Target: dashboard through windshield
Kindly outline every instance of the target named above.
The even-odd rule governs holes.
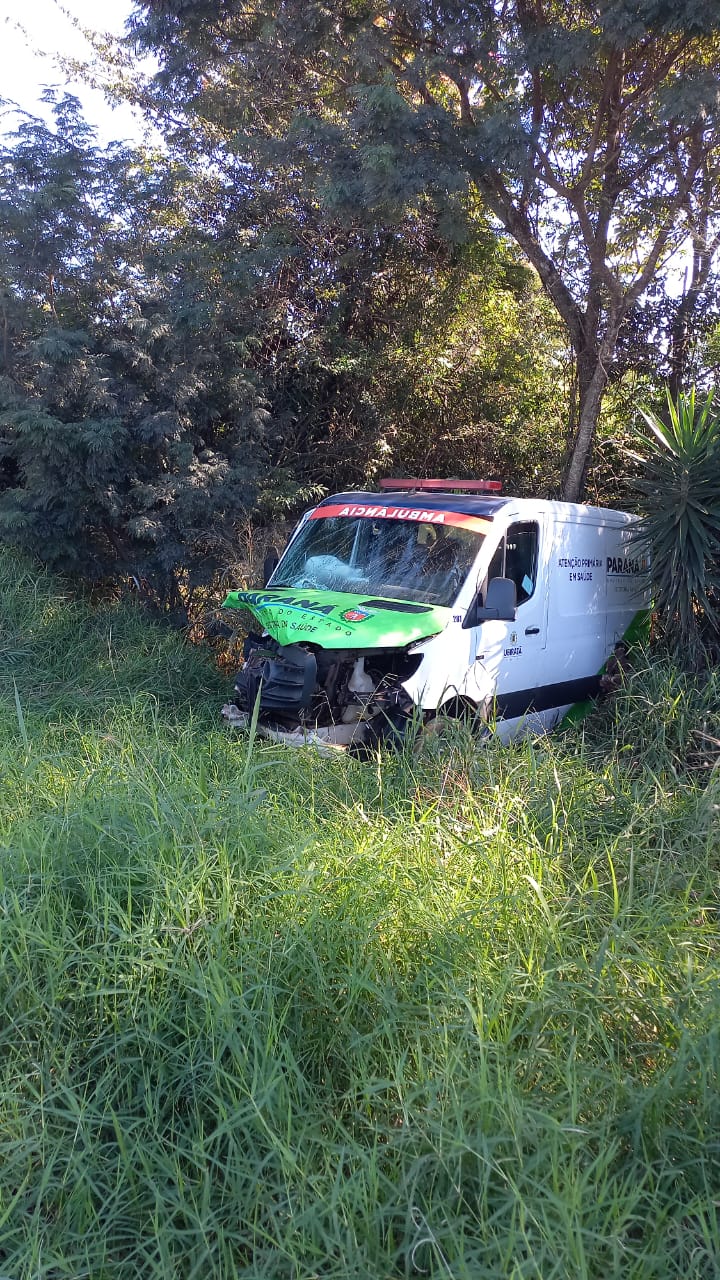
[[[419,601],[448,607],[453,603],[481,547],[485,535],[473,529],[412,519],[333,516],[308,519],[285,553],[268,586],[308,590],[334,590],[342,592],[370,594],[393,599]]]

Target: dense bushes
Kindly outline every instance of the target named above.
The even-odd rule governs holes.
[[[71,98],[55,104],[56,126],[27,119],[0,154],[0,538],[85,581],[132,579],[157,602],[174,607],[232,557],[240,522],[250,511],[266,519],[295,512],[326,488],[361,484],[392,468],[498,473],[526,493],[558,477],[563,441],[555,379],[562,348],[535,280],[500,243],[479,211],[466,207],[446,231],[429,200],[387,226],[361,216],[333,224],[288,167],[254,168],[228,139],[210,159],[202,150],[152,155],[117,146],[101,153]]]

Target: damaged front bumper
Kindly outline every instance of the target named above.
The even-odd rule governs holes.
[[[360,748],[365,746],[365,725],[356,724],[341,724],[316,727],[300,726],[295,729],[282,729],[263,722],[259,720],[256,729],[258,735],[271,741],[292,747],[310,747],[327,756],[345,752],[352,747]],[[249,728],[252,718],[250,714],[241,710],[233,702],[222,706],[221,714],[230,726],[243,730]]]
[[[400,651],[359,653],[348,651],[326,651],[301,645],[282,646],[268,637],[249,636],[245,648],[245,662],[236,679],[234,701],[222,707],[222,715],[229,724],[244,729],[254,721],[258,735],[291,746],[309,745],[329,753],[348,750],[365,753],[388,739],[403,740],[409,723],[417,714],[417,708],[401,682],[417,669],[422,658]]]
[[[388,739],[397,744],[422,713],[404,686],[418,671],[424,655],[415,651],[421,642],[444,631],[450,616],[448,609],[416,601],[359,596],[351,593],[318,590],[304,596],[290,588],[267,588],[262,592],[230,592],[225,602],[226,607],[247,609],[264,629],[262,634],[250,634],[244,645],[244,663],[237,677],[233,700],[221,710],[228,724],[247,726],[254,720],[259,735],[291,745],[309,745],[329,751],[350,750],[367,753]]]

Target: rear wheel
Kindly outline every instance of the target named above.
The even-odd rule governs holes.
[[[482,709],[469,699],[455,698],[442,706],[437,713],[428,719],[418,740],[418,745],[443,746],[449,750],[462,745],[472,749],[476,746],[478,741],[488,738],[491,731]]]

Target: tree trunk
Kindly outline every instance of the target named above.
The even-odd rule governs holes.
[[[578,413],[577,426],[564,478],[563,497],[565,501],[578,502],[583,499],[587,472],[591,457],[604,393],[608,382],[609,372],[615,357],[619,330],[627,310],[628,294],[623,298],[616,299],[608,316],[606,330],[599,344],[589,337],[578,354]]]
[[[578,358],[578,405],[577,426],[563,483],[563,500],[578,503],[583,497],[587,472],[592,452],[602,400],[608,378],[604,352],[583,351]]]

